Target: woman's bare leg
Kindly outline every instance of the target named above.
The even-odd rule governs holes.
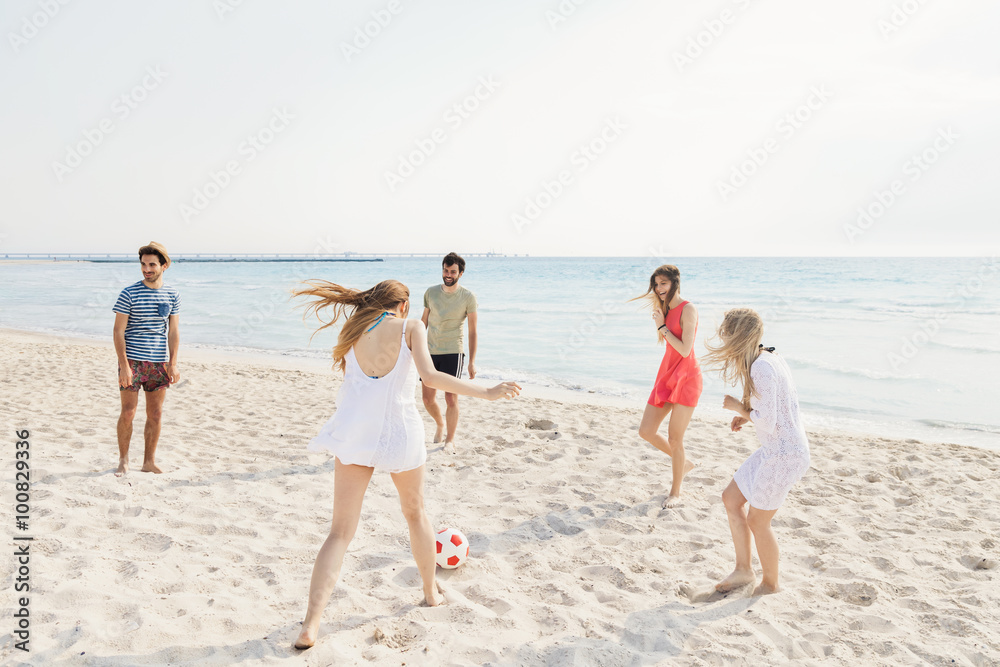
[[[436,541],[434,532],[425,511],[423,491],[424,487],[425,465],[416,469],[391,475],[399,495],[402,512],[409,526],[411,550],[423,583],[423,590],[426,603],[431,606],[436,606],[444,601],[437,589],[435,580],[436,570]]]
[[[667,455],[671,455],[671,448],[668,440],[658,433],[658,429],[673,407],[673,404],[667,403],[662,407],[657,407],[647,403],[642,418],[639,428],[639,436]]]
[[[681,483],[686,474],[695,466],[687,460],[683,442],[686,430],[690,423],[695,408],[674,403],[668,426],[668,443],[671,449],[672,467],[672,487],[666,503],[680,496]]]
[[[668,507],[676,501],[680,493],[680,482],[687,473],[692,469],[693,465],[685,460],[683,446],[683,433],[690,421],[694,408],[667,403],[662,407],[657,407],[647,403],[639,429],[639,436],[672,458],[672,486],[669,494],[663,503],[663,507]],[[671,421],[668,427],[668,435],[671,439],[665,438],[657,432],[663,421],[672,410],[675,412],[680,411],[678,418],[671,416]],[[680,451],[676,453],[674,441],[679,443]]]
[[[779,592],[778,575],[779,547],[771,525],[772,520],[777,510],[760,510],[751,506],[747,516],[748,527],[752,531],[763,574],[761,583],[754,591],[754,596]]]
[[[747,502],[734,479],[723,492],[722,497],[727,513],[736,555],[736,567],[730,575],[716,585],[716,589],[721,592],[726,592],[756,581],[751,562],[751,533],[744,507]]]
[[[363,499],[374,469],[362,466],[342,464],[338,458],[335,463],[334,503],[331,530],[317,556],[312,573],[307,611],[300,634],[295,643],[296,648],[306,648],[312,646],[316,641],[323,612],[339,578],[345,552],[358,527]]]

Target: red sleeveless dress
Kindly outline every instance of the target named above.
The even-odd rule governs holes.
[[[682,357],[669,343],[665,343],[666,351],[658,371],[652,391],[647,403],[656,407],[662,407],[667,403],[696,407],[703,387],[701,371],[693,349],[687,357]],[[689,302],[685,301],[668,311],[665,323],[669,331],[678,339],[682,339],[681,317],[684,307]]]

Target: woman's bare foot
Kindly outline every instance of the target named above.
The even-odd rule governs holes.
[[[152,472],[156,474],[161,474],[162,470],[154,463],[150,462],[144,462],[141,471],[144,472]]]
[[[680,495],[668,495],[663,502],[661,508],[666,509],[676,507],[680,505],[682,501]]]
[[[754,596],[768,595],[780,592],[780,587],[776,584],[773,585],[765,583],[762,581],[754,590],[752,594]]]
[[[454,441],[447,441],[444,446],[443,451],[448,454],[456,454],[456,447]]]
[[[670,493],[664,501],[662,505],[663,509],[674,507],[680,504],[680,492],[676,491],[672,488]],[[682,479],[695,467],[695,464],[685,459],[685,464]]]
[[[124,475],[128,472],[128,463],[127,459],[120,459],[119,465],[115,473],[114,473],[116,477],[120,477]]]
[[[727,592],[756,582],[755,576],[752,570],[747,570],[735,569],[731,574],[722,581],[715,585],[716,590],[720,592]]]
[[[444,598],[442,589],[439,583],[435,580],[434,589],[429,594],[425,589],[425,603],[429,606],[433,607],[441,605],[445,603],[446,599]]]
[[[304,650],[313,647],[316,641],[316,637],[318,633],[318,628],[309,628],[304,625],[298,637],[292,646],[298,650]]]

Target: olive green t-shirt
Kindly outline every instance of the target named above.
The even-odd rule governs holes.
[[[427,289],[424,295],[423,306],[429,309],[428,328],[428,347],[431,355],[463,353],[463,324],[468,314],[477,312],[477,302],[473,293],[459,284],[455,292],[449,294],[443,291],[443,285],[438,284]]]

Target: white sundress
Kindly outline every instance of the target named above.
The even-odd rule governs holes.
[[[331,451],[342,463],[371,467],[393,473],[416,469],[426,462],[425,429],[415,403],[416,374],[411,352],[405,341],[406,320],[404,320],[399,354],[393,368],[384,376],[377,378],[368,377],[358,364],[353,347],[346,354],[345,378],[337,396],[337,410],[307,447],[311,451]]]
[[[751,396],[751,416],[761,445],[736,471],[734,479],[740,490],[751,506],[761,510],[777,510],[783,502],[789,490],[808,470],[810,459],[808,440],[800,419],[798,398],[787,363],[776,354],[763,352],[751,366],[751,377],[758,396]]]

